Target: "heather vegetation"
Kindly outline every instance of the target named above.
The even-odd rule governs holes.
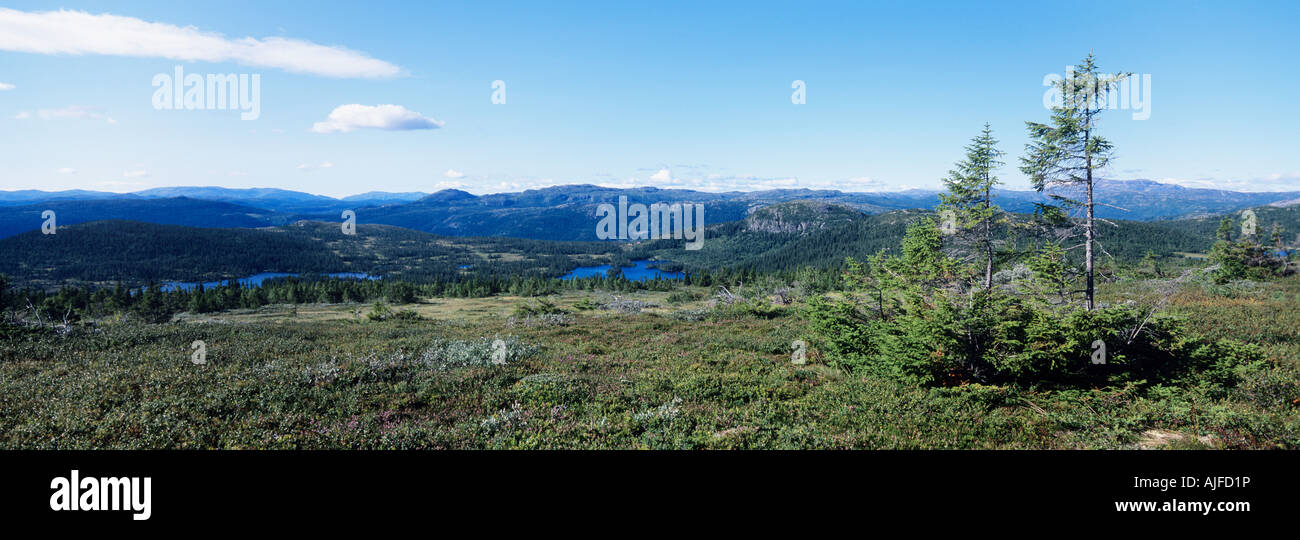
[[[607,294],[570,291],[548,297],[566,323],[525,324],[513,314],[520,298],[432,299],[405,307],[420,317],[376,320],[354,315],[365,303],[282,305],[201,315],[182,313],[171,323],[151,324],[129,320],[58,328],[9,325],[0,347],[0,446],[7,448],[1137,448],[1175,439],[1183,447],[1236,448],[1294,448],[1300,444],[1300,315],[1300,281],[1293,276],[1253,282],[1226,296],[1211,280],[1190,282],[1168,299],[1168,315],[1186,321],[1182,331],[1200,341],[1197,348],[1232,338],[1255,345],[1212,358],[1232,359],[1151,380],[1118,374],[1114,381],[1063,377],[1047,384],[1028,377],[942,378],[923,383],[810,340],[806,364],[791,362],[791,342],[813,336],[812,297],[795,296],[787,306],[774,301],[789,283],[718,289],[684,285],[673,293],[700,297],[671,304],[663,291],[614,294],[656,305],[633,314],[577,306],[608,303]],[[1101,283],[1099,300],[1102,305],[1148,294],[1144,279]],[[1069,365],[1091,369],[1086,342],[1067,354]],[[494,366],[489,359],[496,338],[509,345],[506,363]],[[192,363],[190,344],[197,339],[207,343],[207,364]],[[1209,359],[1190,350],[1181,359]]]

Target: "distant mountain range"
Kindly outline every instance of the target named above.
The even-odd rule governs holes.
[[[741,220],[760,208],[798,199],[847,206],[869,215],[904,209],[932,209],[939,201],[935,190],[867,193],[801,189],[719,193],[647,187],[635,188],[609,188],[590,185],[564,185],[518,192],[477,196],[460,190],[443,190],[432,194],[371,192],[341,199],[273,188],[170,187],[123,194],[88,191],[0,191],[0,238],[40,228],[42,210],[55,210],[59,225],[114,219],[215,228],[276,226],[302,220],[339,221],[341,210],[356,210],[358,224],[383,224],[449,236],[489,236],[552,240],[595,240],[596,207],[603,203],[617,204],[621,196],[631,203],[703,203],[708,224]],[[1189,188],[1145,180],[1099,180],[1096,186],[1099,217],[1144,221],[1212,215],[1272,204],[1289,204],[1300,200],[1300,191],[1259,193]],[[997,190],[996,203],[1012,212],[1033,212],[1036,203],[1051,202],[1047,195],[1033,191]]]
[[[374,191],[342,198],[331,197],[275,188],[257,188],[191,187],[183,186],[157,188],[127,193],[118,193],[82,190],[73,190],[49,192],[37,190],[0,191],[0,206],[16,206],[51,201],[92,200],[146,200],[176,198],[180,197],[245,205],[278,212],[313,212],[352,208],[358,205],[378,205],[416,201],[429,195],[423,192],[395,193]]]

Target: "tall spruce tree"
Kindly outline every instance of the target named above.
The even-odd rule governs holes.
[[[994,266],[994,229],[1002,214],[1001,209],[992,204],[992,189],[1001,182],[994,174],[995,170],[1004,164],[1000,159],[1003,153],[997,149],[997,140],[993,137],[990,125],[986,123],[981,133],[972,139],[970,144],[965,147],[966,157],[957,162],[944,181],[949,192],[939,194],[941,202],[940,211],[951,211],[956,223],[956,233],[967,238],[972,238],[982,254],[984,265],[984,289],[989,290],[992,285]]]
[[[1068,209],[1083,208],[1082,230],[1085,252],[1086,305],[1089,310],[1095,309],[1094,263],[1097,234],[1095,212],[1094,183],[1100,170],[1107,166],[1113,153],[1113,144],[1096,133],[1100,114],[1107,109],[1108,97],[1129,74],[1105,75],[1099,73],[1093,53],[1089,54],[1075,70],[1057,83],[1061,102],[1053,108],[1049,124],[1026,122],[1030,138],[1020,169],[1030,178],[1034,188],[1041,192],[1049,188],[1067,188],[1048,194]],[[1074,199],[1082,194],[1083,200]]]

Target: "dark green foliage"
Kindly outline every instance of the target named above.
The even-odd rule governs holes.
[[[601,304],[592,297],[585,297],[574,304],[574,306],[577,309],[584,311],[598,309]]]
[[[945,233],[975,245],[974,250],[977,259],[983,259],[984,279],[984,289],[990,289],[995,265],[995,242],[1001,234],[998,230],[1007,221],[1002,212],[992,201],[994,189],[1000,182],[993,172],[1004,163],[1000,159],[1003,153],[996,148],[998,141],[993,137],[990,125],[986,123],[981,134],[973,139],[966,149],[966,157],[958,162],[944,181],[948,192],[939,194],[941,202],[938,210],[953,221],[944,225],[950,227]]]
[[[523,303],[516,305],[512,316],[519,317],[523,317],[552,314],[567,314],[571,312],[559,307],[553,302],[543,298],[539,298],[531,303]]]
[[[403,282],[389,282],[386,287],[386,295],[389,301],[395,304],[409,304],[418,301],[416,288],[412,284]]]
[[[168,322],[178,309],[164,298],[164,295],[156,285],[150,287],[139,295],[139,300],[132,305],[131,312],[146,322],[154,324]]]
[[[1181,319],[1147,312],[1128,304],[1087,310],[1071,307],[1064,298],[1072,283],[1062,249],[1053,245],[1032,261],[1035,276],[1028,296],[997,288],[989,291],[969,285],[977,278],[943,254],[942,240],[933,222],[924,220],[909,228],[900,257],[881,255],[871,258],[869,270],[850,260],[847,280],[859,286],[844,299],[814,298],[805,310],[817,345],[838,365],[911,384],[942,385],[975,382],[1070,388],[1159,383],[1204,384],[1216,392],[1235,387],[1237,370],[1261,360],[1259,349],[1230,340],[1208,341],[1190,335]]]
[[[743,318],[774,319],[787,313],[786,309],[775,305],[763,298],[756,297],[724,306],[719,306],[712,315],[714,319]]]
[[[703,294],[696,291],[682,290],[671,292],[666,300],[670,303],[679,304],[694,301],[703,298]]]
[[[1210,259],[1220,266],[1215,273],[1215,282],[1222,284],[1237,280],[1252,278],[1261,279],[1270,276],[1287,274],[1291,270],[1287,256],[1279,252],[1284,246],[1281,236],[1281,227],[1276,222],[1271,239],[1273,245],[1262,244],[1258,236],[1242,234],[1234,240],[1234,232],[1237,228],[1232,216],[1224,216],[1215,235],[1218,239],[1210,252]]]
[[[422,318],[417,312],[410,310],[394,310],[386,304],[377,300],[372,306],[371,311],[367,314],[367,318],[373,321],[400,320],[410,321],[415,320],[421,320]]]
[[[0,240],[0,270],[22,285],[52,288],[67,281],[100,284],[122,281],[133,286],[166,281],[214,281],[240,278],[263,272],[318,274],[349,272],[369,273],[416,283],[473,283],[476,288],[486,283],[553,279],[595,258],[607,257],[620,250],[616,244],[592,242],[554,242],[508,238],[451,238],[382,225],[359,226],[354,235],[345,235],[336,223],[299,222],[274,229],[210,229],[118,221],[61,226],[57,234],[45,236],[36,230]]]

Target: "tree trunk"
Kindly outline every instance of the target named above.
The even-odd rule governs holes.
[[[1086,296],[1086,306],[1090,311],[1095,309],[1094,296],[1094,259],[1093,244],[1095,231],[1094,226],[1094,202],[1092,156],[1089,149],[1090,143],[1090,130],[1091,108],[1086,112],[1084,145],[1086,161],[1086,175],[1087,193],[1085,234],[1086,238],[1085,250]]]
[[[984,243],[986,260],[984,288],[987,292],[991,289],[993,274],[993,254],[991,232],[991,224],[992,216],[986,215],[984,223]],[[991,208],[991,196],[990,189],[986,180],[985,198],[984,205],[986,212]]]

